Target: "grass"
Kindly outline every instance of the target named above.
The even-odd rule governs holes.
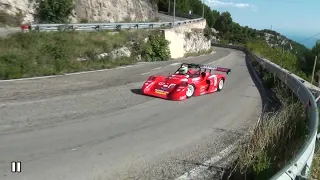
[[[313,160],[311,174],[311,178],[315,180],[316,180],[320,179],[320,149],[319,145],[320,147],[319,143],[318,143],[316,148]]]
[[[191,52],[185,53],[184,57],[186,58],[187,57],[193,57],[202,55],[206,55],[212,53],[214,50],[215,49],[211,47],[209,50],[202,51],[196,52]]]
[[[13,34],[5,38],[0,38],[0,79],[12,79],[62,74],[83,71],[111,68],[124,65],[134,64],[140,61],[165,61],[170,59],[171,55],[169,47],[169,41],[167,41],[159,30],[124,30],[117,32],[108,32],[110,31],[96,32],[62,31],[56,32],[39,32],[31,31],[27,33],[19,33]],[[123,47],[128,47],[131,53],[130,57],[119,57],[115,59],[109,56],[112,51]],[[211,53],[213,49],[209,50],[190,54],[186,56],[194,56]],[[98,58],[98,55],[108,53],[103,59]]]
[[[141,52],[143,47],[144,41],[149,35],[157,33],[156,31],[142,31],[120,31],[119,33],[99,32],[40,32],[18,33],[6,38],[0,38],[0,79],[8,79],[29,77],[60,74],[73,72],[106,68],[136,63],[136,58]],[[97,59],[96,55],[103,53],[107,53],[123,46],[129,47],[132,53],[130,57],[124,57],[117,59],[111,59],[107,57],[103,59]],[[85,58],[87,61],[78,61],[77,58]]]
[[[311,172],[311,178],[315,180],[316,180],[320,179],[320,144],[317,140],[316,145],[316,146],[313,159]],[[320,133],[320,125],[318,128],[318,133]]]
[[[259,123],[254,127],[250,138],[249,138],[238,147],[236,154],[237,159],[228,171],[224,175],[224,179],[237,179],[262,180],[271,178],[276,173],[290,160],[292,159],[301,147],[306,138],[308,130],[307,127],[307,120],[303,105],[287,87],[278,79],[261,67],[254,63],[253,64],[264,83],[265,86],[275,95],[272,102],[277,104],[271,104],[270,108],[278,105],[278,109],[268,108],[261,115]]]
[[[261,122],[254,130],[254,132],[250,140],[242,145],[238,150],[238,155],[237,167],[238,173],[241,172],[238,176],[245,177],[248,179],[269,179],[285,165],[287,161],[293,158],[305,140],[304,136],[306,133],[306,128],[300,129],[300,127],[305,127],[305,119],[300,102],[299,103],[285,104],[285,107],[278,112],[266,113],[261,118]]]

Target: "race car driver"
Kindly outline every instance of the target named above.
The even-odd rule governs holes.
[[[179,68],[179,74],[183,75],[187,75],[188,69],[188,67],[187,66],[183,66]]]

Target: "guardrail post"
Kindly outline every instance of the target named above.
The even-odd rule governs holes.
[[[95,29],[97,29],[100,33],[102,30],[102,29],[100,25],[97,25]]]
[[[121,25],[116,25],[116,28],[119,32],[121,29]]]

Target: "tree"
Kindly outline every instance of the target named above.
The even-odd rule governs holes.
[[[233,21],[230,13],[228,12],[222,12],[220,16],[215,24],[215,28],[220,32],[223,34],[226,34],[229,30],[231,26]]]
[[[75,7],[73,0],[38,0],[39,2],[38,15],[39,17],[41,22],[46,23],[64,23],[68,22],[68,19],[72,12]]]
[[[303,45],[289,39],[277,32],[269,29],[259,30],[254,29],[247,26],[244,27],[237,23],[233,21],[231,14],[228,12],[224,12],[220,13],[218,10],[212,9],[205,4],[203,7],[202,0],[176,0],[176,13],[188,13],[190,9],[194,15],[202,16],[203,10],[204,6],[204,17],[206,19],[208,28],[206,26],[205,32],[206,36],[210,37],[210,28],[214,28],[219,31],[219,36],[223,41],[241,44],[245,44],[251,41],[258,40],[264,43],[265,39],[265,33],[269,33],[275,36],[269,40],[274,42],[274,44],[279,44],[278,40],[286,39],[287,43],[293,47],[293,51],[286,47],[286,50],[290,51],[294,56],[298,57],[298,64],[308,72],[309,65],[309,61],[313,63],[313,60],[309,60],[312,54],[307,54],[311,51]],[[168,6],[169,0],[163,0],[159,0],[158,6],[160,11],[168,11]],[[173,9],[173,0],[171,0],[170,10],[172,13]],[[282,37],[279,39],[276,37]]]

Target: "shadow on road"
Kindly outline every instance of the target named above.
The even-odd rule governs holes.
[[[135,89],[131,89],[131,92],[138,95],[143,95],[141,89],[133,88]]]

